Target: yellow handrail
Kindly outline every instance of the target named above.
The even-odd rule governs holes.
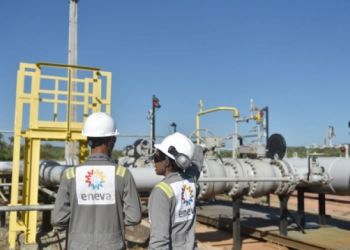
[[[200,99],[200,105],[199,103],[200,108],[200,112],[197,113],[196,118],[197,142],[198,145],[200,142],[199,136],[200,130],[199,132],[200,124],[200,116],[206,114],[218,111],[233,111],[233,117],[235,117],[235,118],[240,116],[238,111],[236,108],[232,107],[219,107],[211,109],[204,111],[202,109],[203,106],[202,99]]]

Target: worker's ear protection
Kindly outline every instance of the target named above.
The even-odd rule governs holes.
[[[175,162],[177,165],[179,167],[184,170],[188,169],[190,167],[191,163],[191,161],[187,155],[183,154],[178,152],[174,146],[170,146],[168,149],[168,153],[170,153],[175,158]]]

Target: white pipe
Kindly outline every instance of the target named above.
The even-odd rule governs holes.
[[[49,196],[56,197],[56,193],[46,188],[39,186],[38,185],[38,189],[43,192],[49,195]]]
[[[0,212],[15,211],[36,211],[49,210],[53,210],[54,206],[54,205],[22,205],[20,206],[0,206]]]
[[[314,177],[307,181],[306,177],[308,173],[308,159],[288,159],[280,161],[272,161],[269,159],[258,160],[238,159],[232,161],[231,165],[225,165],[216,161],[215,159],[211,160],[206,159],[204,168],[199,181],[205,190],[205,196],[214,195],[219,192],[225,192],[234,191],[237,195],[246,193],[262,195],[277,191],[284,193],[293,191],[296,186],[307,187],[314,192],[321,193],[330,193],[344,195],[350,195],[349,182],[350,184],[350,159],[343,157],[337,158],[323,157],[317,159],[318,167],[314,168],[312,175]],[[160,182],[165,177],[156,175],[155,170],[152,166],[148,168],[128,168],[133,176],[138,190],[141,192],[150,192],[156,184]],[[70,166],[63,166],[56,162],[52,161],[45,161],[40,163],[40,182],[42,186],[55,186],[59,184],[66,168]],[[11,162],[0,162],[0,171],[8,171],[12,169]],[[282,186],[282,181],[288,184]],[[250,184],[256,182],[256,185]],[[285,188],[289,190],[280,190]]]
[[[150,192],[156,184],[160,182],[165,177],[163,176],[156,175],[155,168],[151,167],[153,168],[129,168],[130,171],[134,178],[138,191],[143,191]]]
[[[276,181],[289,182],[290,180],[290,178],[289,177],[273,178],[275,177],[265,178],[260,177],[256,178],[252,177],[253,178],[227,178],[223,177],[225,178],[200,178],[199,177],[198,182],[271,182]]]

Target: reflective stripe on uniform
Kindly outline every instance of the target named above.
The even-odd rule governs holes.
[[[116,175],[118,175],[122,177],[124,177],[126,170],[126,168],[120,165],[119,164],[116,172]]]
[[[158,187],[164,191],[168,197],[170,199],[174,194],[173,190],[172,189],[168,184],[164,182],[161,182],[155,186]]]
[[[68,180],[72,178],[75,178],[74,167],[72,167],[67,170],[66,171],[66,176]]]

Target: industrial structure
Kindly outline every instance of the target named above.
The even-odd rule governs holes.
[[[84,121],[90,113],[101,111],[110,113],[111,73],[102,71],[97,68],[45,63],[30,64],[21,63],[17,78],[16,105],[14,132],[14,146],[12,175],[11,206],[18,205],[19,196],[20,150],[21,140],[24,139],[25,143],[24,149],[25,153],[23,178],[22,199],[22,205],[38,205],[38,196],[40,153],[40,144],[41,140],[50,141],[79,142],[79,162],[85,161],[87,154],[87,145],[86,138],[81,135]],[[10,248],[15,248],[16,232],[26,232],[26,242],[35,243],[36,236],[37,211],[26,211],[22,212],[21,218],[17,218],[17,212],[10,212],[9,233]],[[80,115],[80,121],[71,121],[71,105],[76,105]],[[41,117],[45,109],[52,113],[51,117]],[[82,74],[83,78],[72,77],[72,71],[76,71],[76,75]],[[78,86],[72,91],[72,81]],[[28,124],[24,124],[24,118],[28,119]],[[47,74],[55,72],[54,76]]]
[[[234,249],[241,249],[240,232],[240,204],[243,196],[259,197],[270,194],[278,195],[281,208],[279,230],[281,235],[287,236],[287,208],[288,200],[292,192],[297,189],[300,202],[298,209],[298,224],[302,229],[305,225],[303,199],[304,191],[319,193],[321,211],[324,211],[325,201],[324,194],[350,195],[350,160],[348,156],[348,145],[343,145],[345,151],[343,157],[322,157],[311,152],[306,159],[292,158],[285,158],[286,143],[282,135],[276,134],[271,135],[265,146],[262,141],[268,127],[262,116],[267,107],[262,110],[255,108],[251,100],[250,116],[241,118],[237,109],[233,107],[220,107],[203,111],[203,104],[200,100],[200,111],[196,115],[197,127],[188,137],[205,149],[205,157],[204,166],[198,186],[198,199],[204,200],[223,193],[231,197],[233,202],[233,227]],[[59,141],[79,143],[79,162],[84,161],[88,153],[86,141],[81,132],[85,120],[90,113],[101,111],[110,113],[111,99],[111,73],[96,68],[45,63],[29,64],[21,63],[18,73],[16,101],[16,112],[14,134],[14,154],[12,166],[12,185],[10,206],[2,206],[0,211],[10,211],[9,230],[9,239],[10,249],[14,249],[17,232],[25,232],[27,244],[36,244],[37,211],[52,209],[52,200],[43,205],[39,201],[39,190],[54,197],[62,175],[69,166],[48,159],[40,161],[40,141]],[[140,161],[123,161],[133,174],[139,192],[147,195],[162,178],[156,175],[151,161],[152,143],[144,143],[146,140],[139,140],[128,157],[133,157],[137,151]],[[233,111],[233,132],[223,137],[216,136],[209,130],[200,127],[200,116],[217,111]],[[257,125],[254,136],[258,139],[256,144],[248,143],[245,136],[239,134],[239,123],[253,120]],[[232,159],[221,159],[219,149],[225,147],[227,139],[232,139]],[[20,162],[20,147],[22,138],[25,142],[25,160]],[[71,121],[71,105],[77,105],[77,121]],[[43,117],[42,111],[52,107],[51,117]],[[23,188],[20,194],[19,181],[23,180]],[[325,222],[325,213],[320,212],[320,218]],[[49,214],[43,223],[50,224]],[[72,82],[77,83],[76,88],[72,90]],[[28,118],[28,126],[24,124],[24,118]],[[21,211],[21,218],[17,217],[17,211]],[[76,77],[72,76],[72,70],[77,72]],[[52,75],[53,71],[58,75]]]

